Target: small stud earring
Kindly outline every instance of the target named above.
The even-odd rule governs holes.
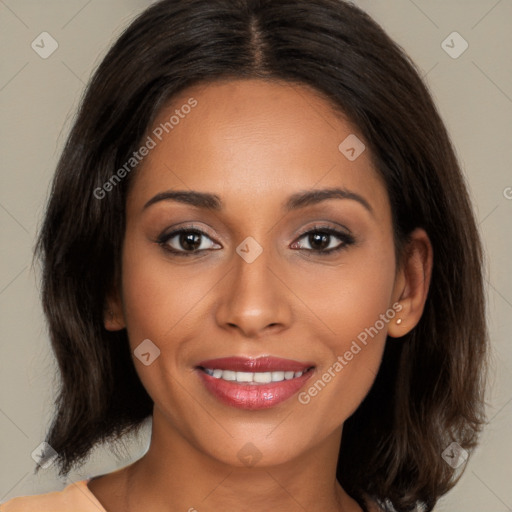
[[[397,323],[398,325],[402,323],[402,319],[400,318],[399,317],[396,321],[396,325]]]
[[[114,321],[114,315],[113,311],[110,310],[109,313],[111,321]]]

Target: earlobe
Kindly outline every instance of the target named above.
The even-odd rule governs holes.
[[[408,326],[407,318],[408,320],[407,314],[404,309],[402,305],[402,310],[398,313],[394,320],[391,321],[388,327],[388,333],[387,331],[388,336],[395,338],[402,337],[412,329]]]
[[[104,317],[104,325],[106,330],[112,331],[116,331],[125,328],[124,318],[114,311],[109,308],[105,310]]]
[[[405,250],[400,270],[395,281],[394,297],[401,308],[394,321],[389,324],[388,335],[397,338],[403,336],[412,330],[418,323],[423,313],[430,285],[433,262],[433,249],[427,233],[421,228],[417,228],[411,234]]]
[[[123,329],[126,327],[123,311],[119,294],[116,289],[107,299],[105,304],[104,315],[104,325],[106,330],[111,331],[115,331]]]

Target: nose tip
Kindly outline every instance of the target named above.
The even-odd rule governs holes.
[[[249,264],[246,259],[241,256],[235,263],[235,268],[223,286],[216,311],[217,322],[222,328],[238,329],[247,337],[258,337],[269,331],[276,332],[287,327],[290,323],[292,317],[286,287],[275,275],[268,263],[268,255],[263,251]]]

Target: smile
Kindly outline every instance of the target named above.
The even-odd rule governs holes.
[[[208,392],[223,403],[238,408],[251,410],[266,409],[278,405],[297,393],[311,376],[315,367],[313,363],[306,363],[290,360],[265,356],[256,359],[236,357],[223,358],[200,362],[196,368],[203,384]]]

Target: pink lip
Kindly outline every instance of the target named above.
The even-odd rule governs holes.
[[[247,384],[234,381],[228,381],[208,375],[201,368],[251,372],[287,371],[304,372],[315,365],[311,363],[303,363],[296,361],[271,357],[264,357],[256,359],[234,357],[209,360],[198,364],[198,373],[207,390],[214,396],[225,404],[238,408],[250,410],[255,410],[271,408],[286,400],[297,393],[314,372],[308,371],[299,377],[283,381],[265,384]]]

